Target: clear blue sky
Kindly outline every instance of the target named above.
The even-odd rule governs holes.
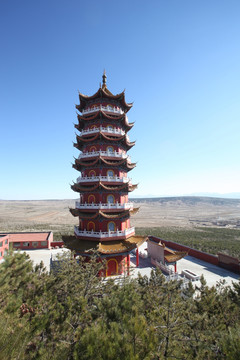
[[[132,196],[150,195],[154,196],[177,195],[197,193],[240,193],[240,37],[240,2],[231,0],[165,0],[77,1],[47,0],[37,1],[1,0],[0,5],[1,54],[0,59],[0,111],[1,127],[0,156],[0,199],[29,199],[76,198],[77,194],[70,189],[69,185],[79,174],[70,166],[74,156],[79,154],[72,144],[75,139],[73,123],[77,121],[75,106],[78,101],[78,90],[90,96],[97,91],[104,67],[107,72],[107,86],[114,94],[126,89],[126,101],[135,103],[129,114],[129,121],[135,121],[135,125],[129,134],[132,140],[137,140],[135,147],[130,152],[133,161],[138,161],[136,169],[129,173],[135,183],[139,183],[139,188]]]

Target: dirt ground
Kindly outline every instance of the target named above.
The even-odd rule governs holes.
[[[176,227],[191,228],[197,226],[205,226],[240,227],[240,200],[233,200],[229,201],[225,199],[221,201],[217,201],[203,198],[169,198],[164,200],[160,199],[133,200],[135,207],[140,207],[139,212],[131,218],[131,225],[139,227]],[[69,207],[74,207],[75,200],[44,200],[42,201],[0,201],[0,231],[8,231],[19,224],[26,225],[32,225],[34,231],[34,225],[40,224],[61,225],[72,225],[77,224],[77,219],[72,216],[69,211]]]
[[[166,201],[155,201],[137,202],[135,206],[140,206],[139,212],[131,219],[134,226],[149,227],[153,226],[166,227],[177,227],[190,228],[198,226],[236,227],[240,226],[240,200],[235,202],[227,201],[219,202],[203,201],[187,201],[184,199],[175,199]]]

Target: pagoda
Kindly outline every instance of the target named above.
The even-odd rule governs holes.
[[[76,255],[80,255],[88,258],[96,249],[100,259],[106,259],[105,276],[121,274],[125,272],[129,273],[130,253],[133,249],[136,249],[137,258],[136,262],[138,266],[138,248],[147,238],[135,235],[135,228],[130,225],[130,216],[138,211],[128,199],[128,193],[137,188],[127,175],[137,164],[131,162],[128,152],[136,143],[130,141],[128,134],[134,124],[128,122],[127,112],[132,108],[132,103],[126,103],[124,91],[114,96],[108,89],[106,83],[106,74],[104,70],[99,90],[94,95],[88,96],[79,93],[79,105],[76,105],[78,121],[75,127],[79,132],[76,136],[76,142],[74,146],[81,152],[72,166],[81,174],[70,188],[79,194],[79,199],[70,211],[74,217],[78,217],[79,221],[74,230],[74,236],[64,237],[63,240],[68,248],[75,251]]]

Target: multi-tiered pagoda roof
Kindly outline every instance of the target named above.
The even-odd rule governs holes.
[[[80,174],[76,181],[71,187],[75,192],[79,193],[80,199],[76,201],[75,208],[69,209],[73,216],[78,217],[80,223],[75,228],[75,236],[64,238],[66,245],[79,254],[87,256],[94,250],[98,250],[102,257],[107,257],[107,275],[112,275],[120,272],[120,264],[122,268],[130,251],[137,247],[145,241],[145,237],[135,236],[135,228],[130,226],[130,216],[135,214],[138,210],[128,200],[128,194],[138,186],[133,184],[127,174],[137,165],[131,161],[127,152],[134,146],[136,142],[131,142],[127,134],[134,124],[128,122],[127,112],[131,109],[133,103],[126,103],[124,91],[114,96],[108,89],[106,83],[106,76],[104,72],[102,85],[94,95],[88,96],[79,93],[79,104],[75,107],[81,114],[77,113],[78,123],[74,126],[80,133],[76,135],[76,142],[74,146],[81,152],[74,162],[73,166]]]

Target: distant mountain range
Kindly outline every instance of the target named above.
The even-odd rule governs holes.
[[[153,199],[154,198],[166,198],[193,197],[207,197],[211,198],[232,199],[240,199],[240,192],[224,193],[226,194],[216,193],[210,193],[198,192],[200,193],[195,193],[179,195],[169,195],[165,196],[149,194],[141,196],[137,196],[134,198],[145,198],[143,199],[149,198]]]
[[[198,196],[203,197],[201,196],[208,197],[224,198],[239,199],[240,199],[240,192],[234,192],[230,193],[223,194],[215,193],[195,193],[188,195],[191,196]]]
[[[202,202],[223,204],[240,202],[240,193],[230,193],[226,194],[210,193],[194,193],[194,194],[178,196],[153,196],[155,195],[139,196],[133,197],[129,196],[129,199],[140,202],[142,201],[155,202],[163,202],[176,201],[180,200],[184,202]],[[67,201],[65,202],[71,201],[78,200],[78,198],[74,199],[44,199],[18,200],[14,200],[0,199],[0,201],[18,201],[22,202],[41,201]]]
[[[239,205],[240,207],[240,198],[238,199],[226,198],[213,197],[203,196],[178,196],[174,197],[155,197],[135,198],[131,198],[129,199],[135,202],[161,202],[159,203],[174,202],[181,201],[181,202],[186,204],[193,205],[199,203],[206,203],[214,205]]]

